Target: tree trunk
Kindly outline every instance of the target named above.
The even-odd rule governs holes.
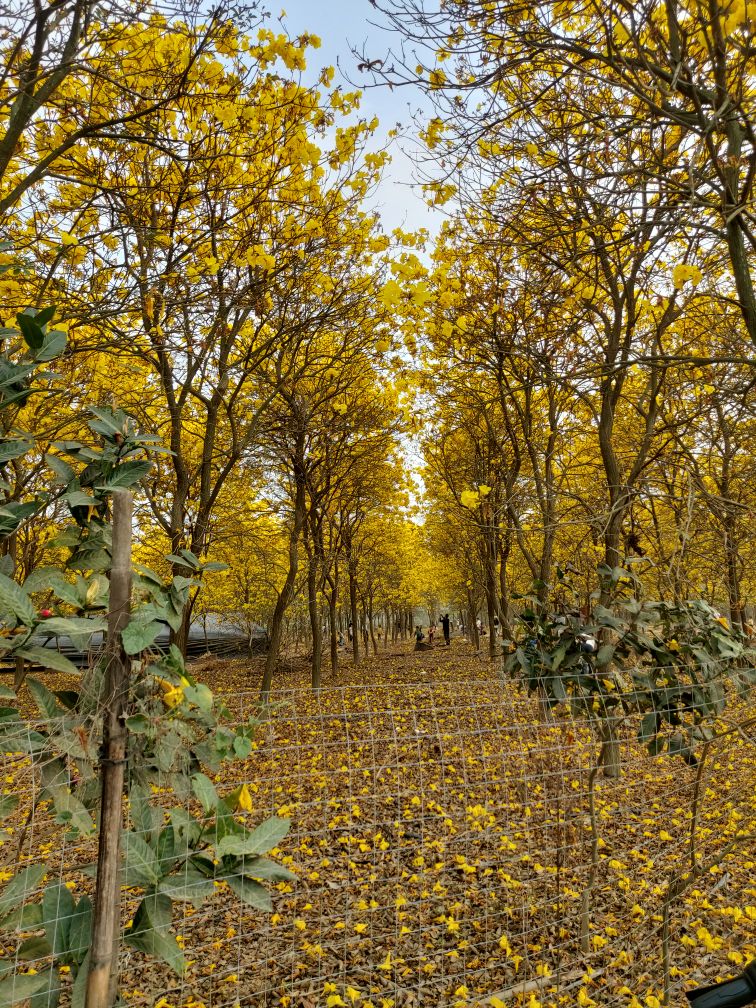
[[[113,531],[104,712],[101,766],[101,809],[89,973],[87,979],[86,1008],[112,1008],[116,1000],[118,953],[120,934],[120,898],[121,888],[120,839],[123,823],[123,793],[127,746],[126,710],[128,699],[130,659],[123,651],[121,633],[129,621],[131,586],[131,547],[132,495],[127,491],[120,490],[113,493]]]
[[[295,473],[296,485],[294,508],[294,518],[289,541],[289,566],[285,581],[277,599],[271,623],[269,646],[261,687],[261,699],[263,703],[268,703],[273,677],[279,661],[284,617],[293,596],[299,562],[298,546],[306,516],[306,503],[304,473],[298,465]]]
[[[378,647],[375,635],[374,626],[374,618],[372,598],[369,598],[367,611],[366,614],[367,627],[369,631],[370,639],[372,644],[374,656],[377,656],[378,652]]]
[[[183,657],[186,659],[190,627],[192,622],[194,605],[197,597],[198,591],[190,591],[188,599],[183,611],[181,623],[178,629],[170,631],[170,642],[176,645],[179,649]],[[191,576],[193,572],[185,567],[174,566],[173,576]]]
[[[356,667],[359,664],[360,654],[357,601],[357,588],[356,573],[351,554],[351,547],[348,556],[349,597],[350,603],[350,618],[352,630],[352,648],[353,662]]]
[[[335,584],[333,584],[329,593],[329,625],[330,647],[331,676],[333,681],[337,680],[338,672],[338,637],[337,614],[337,589]]]
[[[744,610],[741,594],[739,567],[739,556],[734,534],[735,518],[728,514],[724,526],[724,544],[729,616],[732,625],[743,628]]]
[[[471,591],[468,589],[467,593],[468,597],[468,621],[469,635],[476,651],[480,650],[480,639],[477,626],[477,608],[474,603]]]
[[[311,552],[309,559],[307,578],[308,606],[312,644],[311,675],[311,685],[314,690],[319,690],[321,686],[322,642],[322,633],[318,600],[317,571],[317,563],[315,555]]]
[[[603,752],[601,760],[604,776],[614,779],[621,777],[621,751],[620,742],[616,735],[617,725],[617,720],[608,716],[601,724],[600,737],[603,744]]]
[[[621,530],[625,509],[620,509],[615,505],[607,523],[604,535],[604,562],[611,570],[621,565],[623,559],[621,549]],[[610,605],[612,596],[611,586],[603,581],[600,587],[599,603],[604,606]]]
[[[511,539],[508,533],[499,551],[499,606],[502,634],[509,637],[513,636],[512,627],[512,619],[507,569],[508,561],[511,550]]]

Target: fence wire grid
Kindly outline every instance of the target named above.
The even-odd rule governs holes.
[[[666,974],[671,1005],[684,1005],[684,990],[739,972],[756,953],[756,787],[754,722],[736,706],[721,738],[709,745],[695,768],[668,754],[652,758],[637,741],[638,722],[626,717],[621,730],[621,775],[611,780],[596,765],[600,746],[594,724],[558,710],[550,714],[513,684],[490,678],[474,681],[401,683],[278,692],[259,728],[250,757],[214,779],[221,795],[246,782],[254,807],[242,817],[250,828],[273,813],[292,819],[290,834],[271,855],[295,873],[296,880],[272,885],[272,914],[241,904],[224,885],[203,905],[174,904],[174,929],[189,961],[185,976],[124,946],[119,960],[122,1002],[164,1008],[221,1008],[225,1006],[312,1008],[422,1006],[554,1008],[571,1004],[652,1008],[663,1003]],[[38,797],[37,770],[26,755],[7,755],[2,768],[2,792],[21,796],[18,814],[2,838],[0,880],[41,857],[50,868],[41,888],[56,877],[78,895],[92,891],[92,879],[80,869],[96,857],[95,840],[74,839],[50,819]],[[19,978],[50,963],[17,957],[20,943],[35,932],[1,934],[3,965]],[[238,724],[259,711],[256,694],[232,693],[223,698]],[[134,910],[136,894],[125,893],[125,915]],[[71,993],[64,981],[60,1004],[70,1004]]]

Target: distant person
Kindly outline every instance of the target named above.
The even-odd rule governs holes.
[[[415,635],[416,643],[418,644],[424,640],[425,636],[421,625],[417,625],[415,629]]]
[[[429,644],[433,644],[434,637],[436,632],[436,624],[431,624],[429,628],[428,634],[428,638]]]
[[[450,644],[450,619],[448,613],[442,616],[441,621],[442,630],[445,643],[448,647]]]

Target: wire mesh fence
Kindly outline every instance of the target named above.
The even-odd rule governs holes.
[[[662,1002],[666,976],[673,1005],[696,983],[737,972],[756,952],[756,839],[755,722],[738,705],[695,767],[668,755],[651,758],[637,740],[638,723],[628,716],[621,725],[621,775],[610,780],[597,764],[600,747],[595,722],[545,708],[511,683],[494,678],[281,691],[263,717],[249,758],[215,778],[221,795],[246,782],[253,808],[241,815],[250,827],[272,813],[291,818],[291,832],[272,855],[297,876],[272,887],[272,914],[240,903],[223,882],[203,905],[175,904],[173,922],[189,964],[183,976],[131,949],[121,951],[120,991],[125,1004],[219,1008],[225,1006],[458,1006],[656,1005]],[[95,838],[75,837],[53,821],[39,791],[39,765],[25,754],[7,754],[2,770],[3,792],[21,799],[0,848],[4,877],[42,858],[48,870],[39,891],[55,877],[77,895],[92,890],[92,879],[82,869],[95,858]],[[2,936],[3,958],[19,978],[46,967],[45,959],[18,958],[20,943],[35,935],[34,928]],[[235,722],[259,713],[257,695],[235,692],[224,698]],[[126,893],[125,913],[133,913],[137,895]],[[72,998],[63,978],[62,1004]],[[170,804],[158,788],[155,802]]]

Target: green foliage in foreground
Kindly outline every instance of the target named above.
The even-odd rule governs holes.
[[[585,620],[560,612],[536,610],[536,597],[525,599],[529,606],[518,619],[519,629],[516,641],[505,642],[504,670],[523,679],[529,691],[541,693],[551,707],[567,706],[575,716],[600,724],[640,714],[638,737],[653,756],[664,751],[682,756],[690,764],[696,763],[695,748],[713,737],[714,723],[724,710],[729,694],[742,694],[756,683],[756,653],[739,627],[733,627],[702,599],[668,602],[643,599],[642,581],[631,569],[602,567],[598,570],[611,596],[611,605],[595,605],[590,619]],[[596,642],[596,652],[586,650],[586,637]],[[564,575],[560,575],[563,590],[567,584]]]
[[[190,592],[197,589],[206,565],[186,550],[179,559],[192,576],[165,581],[142,565],[134,571],[133,615],[123,634],[123,649],[133,659],[127,723],[130,734],[127,774],[130,828],[122,835],[122,886],[140,899],[123,939],[129,946],[165,962],[182,974],[184,956],[172,932],[172,903],[200,904],[222,888],[262,912],[272,909],[266,883],[293,878],[286,868],[263,856],[288,833],[288,820],[272,817],[250,831],[237,814],[252,809],[245,785],[221,796],[207,774],[250,754],[254,721],[230,729],[225,723],[228,714],[209,689],[189,676],[178,648],[154,655],[148,651],[165,623],[177,630]],[[103,715],[104,656],[83,676],[79,690],[52,690],[39,679],[26,676],[26,665],[36,663],[53,672],[79,674],[69,659],[42,643],[66,635],[81,649],[106,628],[111,557],[110,496],[115,489],[134,487],[149,471],[156,438],[138,432],[130,418],[120,411],[93,407],[89,424],[94,443],[60,442],[46,459],[57,480],[49,494],[6,504],[0,511],[0,540],[14,534],[21,524],[59,500],[66,503],[72,519],[54,541],[68,555],[64,567],[38,569],[20,586],[6,555],[0,575],[0,650],[22,670],[15,689],[0,686],[0,752],[30,758],[37,782],[31,812],[37,817],[48,814],[70,842],[95,835],[100,795],[98,765]],[[72,1008],[83,1008],[92,928],[92,899],[85,893],[76,900],[54,866],[40,862],[15,870],[0,892],[0,930],[20,934],[14,955],[0,962],[0,1008],[31,999],[31,1008],[55,1008],[60,997],[62,966],[72,978]],[[16,410],[34,394],[43,394],[52,375],[40,367],[65,348],[65,334],[48,328],[53,311],[18,315],[18,330],[3,330],[0,354],[0,406],[7,435],[0,446],[0,467],[35,450],[34,434],[13,427]],[[16,823],[19,799],[12,795],[0,798],[0,821]],[[38,712],[29,718],[17,700],[23,684]],[[36,973],[17,973],[17,961],[35,965]],[[12,846],[13,830],[1,831],[7,850]]]

